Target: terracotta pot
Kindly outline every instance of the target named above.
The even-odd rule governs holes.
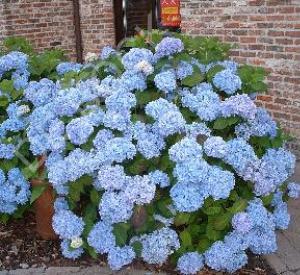
[[[36,220],[36,230],[40,237],[44,239],[45,240],[52,240],[57,239],[57,236],[54,231],[52,227],[52,220],[54,212],[54,202],[55,198],[52,187],[47,183],[43,180],[33,179],[31,182],[32,187],[47,184],[47,187],[38,199],[33,203],[34,205],[35,214]]]

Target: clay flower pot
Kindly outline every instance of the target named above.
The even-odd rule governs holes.
[[[52,220],[54,213],[54,202],[55,198],[52,187],[46,182],[42,180],[37,179],[33,179],[31,182],[32,187],[43,185],[47,185],[46,189],[43,192],[34,202],[33,204],[35,212],[36,224],[36,230],[39,236],[45,240],[53,240],[58,238],[54,231],[52,227]]]

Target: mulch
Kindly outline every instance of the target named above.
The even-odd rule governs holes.
[[[60,250],[59,241],[46,241],[39,238],[35,231],[35,222],[33,213],[29,213],[25,218],[18,220],[11,221],[6,225],[0,224],[0,270],[11,270],[23,268],[39,268],[69,266],[75,266],[86,267],[94,265],[102,266],[106,266],[105,256],[101,256],[96,260],[88,256],[84,256],[75,261],[66,259],[61,255]],[[260,256],[249,255],[249,263],[245,268],[236,273],[239,275],[248,275],[252,274],[263,275],[275,275],[275,273]],[[137,261],[132,264],[131,268],[138,269],[145,269],[154,272],[163,271],[168,274],[178,274],[173,271],[174,267],[167,265],[160,267],[146,265],[139,261]],[[213,275],[226,274],[222,272],[214,272],[206,268],[201,274]]]

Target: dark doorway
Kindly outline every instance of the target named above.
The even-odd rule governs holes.
[[[116,45],[123,39],[127,37],[131,36],[135,34],[137,30],[142,29],[147,29],[148,27],[155,28],[157,27],[156,12],[156,0],[114,0],[115,25],[116,35]]]

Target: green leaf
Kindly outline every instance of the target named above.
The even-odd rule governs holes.
[[[208,82],[212,82],[213,79],[216,74],[221,71],[225,69],[224,67],[220,65],[215,65],[217,66],[214,66],[208,71],[206,76],[208,81]]]
[[[143,249],[142,243],[138,241],[135,242],[131,245],[133,248],[138,258],[139,256],[140,258],[142,251],[142,247]]]
[[[91,202],[95,205],[99,205],[101,195],[100,197],[100,195],[97,190],[93,189],[92,189],[90,193],[90,198]]]
[[[228,208],[228,210],[230,213],[235,214],[239,212],[241,212],[245,210],[248,204],[248,201],[245,199],[240,199],[234,203],[232,207]]]
[[[127,240],[128,236],[128,230],[130,229],[130,225],[127,223],[117,223],[119,224],[115,224],[114,227],[113,232],[116,238],[116,242],[118,246],[122,246],[126,245]]]
[[[188,76],[181,81],[181,84],[185,86],[192,87],[196,86],[198,84],[204,80],[204,76],[202,74],[200,70],[197,66],[193,66],[194,70],[193,74],[189,76]]]
[[[203,236],[199,238],[198,246],[197,247],[197,251],[201,254],[205,252],[210,246],[211,245],[211,241],[205,236]]]
[[[204,207],[202,210],[203,212],[209,216],[213,215],[217,215],[218,214],[222,211],[222,207],[218,206],[212,206],[210,207]]]
[[[40,197],[45,190],[46,190],[47,186],[47,184],[43,184],[43,185],[34,186],[32,189],[31,193],[30,204],[31,204]]]
[[[189,213],[178,213],[175,218],[174,222],[175,226],[180,226],[186,224],[188,224],[189,218],[190,220],[191,214]]]
[[[215,230],[212,225],[208,224],[207,226],[206,233],[207,238],[212,241],[216,241],[222,239],[222,238],[224,235],[225,234],[221,231]]]
[[[222,130],[228,127],[236,124],[240,122],[240,118],[238,117],[230,117],[228,118],[219,118],[216,120],[215,121],[213,125],[213,129],[218,130]]]
[[[156,203],[157,208],[162,216],[166,217],[167,218],[172,218],[174,216],[167,206],[169,205],[168,201],[166,200],[161,200]]]
[[[234,216],[230,213],[226,213],[224,214],[213,218],[212,225],[214,229],[220,231],[224,230],[228,228],[230,228],[232,216]]]
[[[192,246],[192,239],[190,233],[186,230],[185,230],[181,232],[180,235],[181,245],[186,248],[188,248]]]
[[[6,108],[8,106],[9,102],[8,98],[5,96],[0,96],[0,107]]]
[[[6,214],[0,214],[0,223],[4,224],[5,225],[6,225],[10,218],[10,215]]]

